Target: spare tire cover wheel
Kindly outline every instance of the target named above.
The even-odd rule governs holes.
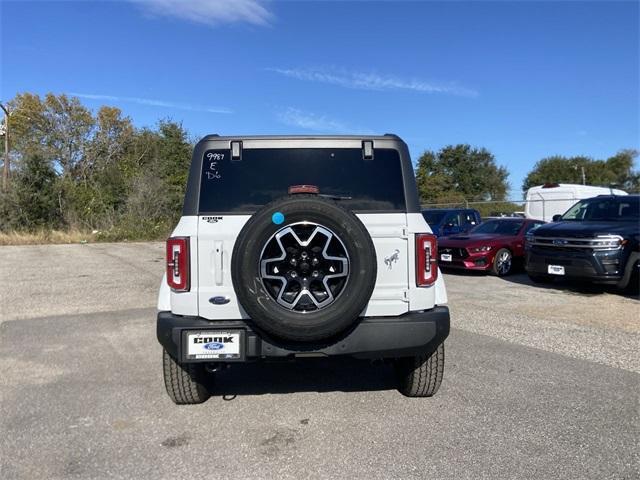
[[[307,342],[327,340],[344,332],[354,324],[370,299],[375,283],[377,268],[375,249],[369,234],[362,222],[351,212],[332,200],[312,195],[293,195],[267,204],[250,218],[240,232],[233,251],[231,263],[233,284],[239,302],[257,327],[270,335],[286,341]]]

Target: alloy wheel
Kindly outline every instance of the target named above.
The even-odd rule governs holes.
[[[283,308],[304,313],[323,309],[332,304],[344,290],[349,278],[350,260],[344,244],[336,234],[327,227],[311,222],[299,222],[285,227],[274,233],[265,244],[260,257],[260,275],[263,283],[271,297]]]

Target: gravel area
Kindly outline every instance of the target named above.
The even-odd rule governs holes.
[[[609,290],[594,286],[579,286],[563,283],[541,286],[532,283],[523,272],[504,278],[484,275],[461,273],[445,274],[454,328],[490,336],[507,341],[573,357],[592,361],[640,373],[640,300]]]
[[[85,244],[26,246],[0,246],[0,261],[4,270],[12,275],[0,275],[0,321],[34,318],[56,315],[103,312],[142,307],[155,307],[158,291],[164,268],[164,243]]]

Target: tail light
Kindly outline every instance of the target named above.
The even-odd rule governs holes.
[[[189,237],[172,237],[167,240],[166,247],[167,283],[173,291],[180,292],[187,292],[190,288],[190,278]]]
[[[432,234],[416,234],[416,283],[418,287],[430,286],[436,281],[438,272],[437,261],[437,238]]]

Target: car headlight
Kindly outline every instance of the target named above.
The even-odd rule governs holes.
[[[481,246],[479,247],[473,247],[468,250],[473,253],[477,253],[486,252],[490,251],[492,247],[490,246]]]

